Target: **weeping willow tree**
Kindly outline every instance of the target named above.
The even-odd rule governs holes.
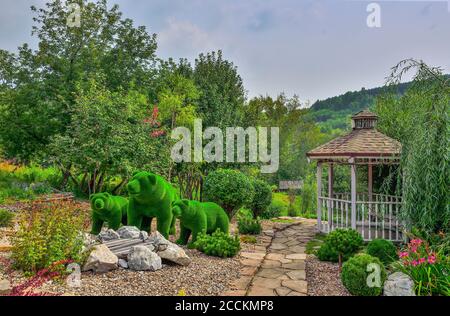
[[[406,93],[401,96],[395,93],[386,94],[378,99],[376,110],[380,117],[379,129],[402,143],[402,154],[400,166],[397,170],[397,189],[402,192],[404,204],[402,208],[402,214],[408,229],[416,229],[426,234],[449,232],[450,219],[449,196],[449,131],[450,85],[449,76],[443,76],[441,68],[431,68],[421,61],[409,59],[401,62],[392,68],[392,72],[388,80],[388,85],[393,86],[401,82],[406,75],[413,72],[413,83]]]

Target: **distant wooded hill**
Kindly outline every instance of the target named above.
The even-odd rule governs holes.
[[[331,133],[339,133],[339,130],[345,130],[350,128],[351,116],[359,111],[369,108],[374,108],[376,97],[387,91],[387,87],[376,87],[378,88],[367,89],[363,88],[359,91],[349,91],[344,94],[323,100],[318,100],[311,106],[309,114],[319,125],[324,132]],[[410,85],[410,82],[400,84],[388,89],[394,89],[398,94],[402,94],[407,90]]]
[[[326,133],[339,134],[351,127],[351,116],[359,111],[366,109],[373,109],[377,96],[387,91],[388,88],[390,92],[394,92],[401,95],[408,89],[412,82],[408,82],[406,83],[402,83],[395,86],[384,87],[380,87],[369,89],[362,88],[360,91],[349,91],[344,94],[326,99],[316,101],[311,107],[308,115],[318,123],[322,131]],[[450,73],[444,76],[450,79]]]

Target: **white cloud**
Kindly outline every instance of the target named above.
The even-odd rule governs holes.
[[[176,57],[186,57],[190,58],[195,57],[199,53],[205,51],[216,49],[213,38],[210,34],[193,23],[189,21],[176,19],[176,18],[171,17],[166,20],[166,26],[162,31],[158,33],[158,44],[160,49],[160,53],[173,57],[177,55]]]

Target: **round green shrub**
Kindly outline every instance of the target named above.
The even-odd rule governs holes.
[[[227,213],[231,219],[240,208],[252,201],[254,193],[253,185],[248,177],[240,171],[228,169],[219,169],[212,172],[206,176],[203,186],[203,194],[206,201],[214,202],[220,205]]]
[[[387,265],[391,263],[396,260],[397,256],[397,250],[395,246],[391,241],[383,239],[375,239],[370,242],[367,246],[366,252],[370,255],[379,258],[383,263],[383,264]]]
[[[252,184],[254,189],[254,193],[252,201],[248,205],[253,212],[255,218],[261,216],[261,214],[267,210],[272,201],[272,191],[270,185],[264,181],[257,179],[253,179]]]
[[[342,267],[341,278],[343,284],[352,295],[361,296],[379,296],[382,292],[383,285],[386,279],[387,275],[385,268],[381,261],[377,258],[366,254],[359,254],[349,259]],[[379,270],[379,287],[372,283],[369,287],[369,281],[374,281],[373,277],[377,272]],[[374,267],[368,266],[375,263]]]
[[[224,258],[233,257],[239,252],[240,248],[240,240],[237,235],[233,237],[226,233],[224,233],[218,230],[211,235],[203,233],[201,233],[197,236],[197,240],[192,244],[192,247],[210,256],[215,256]]]
[[[243,217],[238,219],[238,229],[240,234],[244,234],[257,235],[261,233],[262,229],[261,223],[259,219],[247,218]]]
[[[360,249],[363,244],[363,239],[361,235],[356,230],[350,229],[336,229],[327,235],[325,243],[327,244],[343,258],[347,256],[348,257],[354,254]]]
[[[320,247],[317,252],[317,256],[320,261],[338,262],[339,260],[339,253],[327,243],[325,241]],[[342,259],[345,261],[349,259],[353,254],[344,254]]]

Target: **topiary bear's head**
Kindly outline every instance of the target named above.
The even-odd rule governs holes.
[[[152,192],[154,192],[157,188],[157,179],[155,175],[151,173],[147,172],[139,172],[134,175],[127,185],[127,189],[130,197],[132,197],[138,200],[145,200],[150,197]]]
[[[174,201],[172,204],[172,212],[175,217],[178,218],[182,216],[182,214],[186,214],[190,212],[191,210],[189,204],[189,200],[185,199],[181,199],[181,200]]]
[[[94,194],[90,196],[91,208],[94,210],[100,211],[108,208],[111,195],[109,193],[105,192],[106,193],[100,193]]]

